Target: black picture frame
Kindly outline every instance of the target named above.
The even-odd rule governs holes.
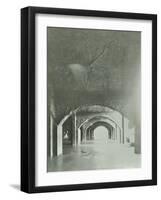
[[[128,13],[118,12],[101,11],[91,10],[84,10],[66,9],[56,8],[34,7],[27,7],[21,9],[21,190],[28,193],[47,192],[53,192],[75,190],[98,189],[123,187],[140,186],[157,185],[157,15],[153,14]],[[57,14],[62,15],[100,17],[116,18],[127,19],[150,20],[152,21],[152,180],[125,181],[117,182],[109,182],[68,185],[50,186],[43,186],[39,187],[35,186],[35,129],[35,74],[36,76],[35,67],[35,14]]]

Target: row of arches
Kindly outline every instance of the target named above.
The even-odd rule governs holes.
[[[105,137],[105,140],[111,139],[112,141],[112,139],[115,140],[117,139],[117,137],[120,137],[120,134],[118,134],[118,136],[115,134],[115,128],[110,125],[107,123],[102,121],[98,121],[86,128],[85,134],[86,140],[93,140],[94,138],[102,138],[100,137],[99,137],[99,129],[100,131],[101,134],[101,129],[98,128],[101,127],[99,128],[104,128],[104,132],[108,133],[107,134],[107,137]],[[97,129],[97,134],[98,136],[96,136],[98,137],[94,136],[94,133]],[[118,141],[120,140],[117,140],[117,142]],[[83,137],[82,138],[83,140]]]
[[[54,124],[54,119],[52,113],[50,116],[50,157],[61,155],[63,154],[63,145],[68,144],[74,146],[81,145],[81,143],[85,143],[88,140],[93,140],[94,138],[94,130],[99,127],[101,126],[106,128],[108,133],[108,139],[112,140],[117,143],[121,143],[123,144],[129,141],[127,139],[128,134],[134,135],[134,131],[131,131],[129,127],[128,126],[128,119],[127,119],[120,113],[119,112],[107,107],[99,106],[86,106],[88,107],[83,106],[81,109],[79,106],[79,108],[73,111],[72,111],[61,120],[59,124]]]

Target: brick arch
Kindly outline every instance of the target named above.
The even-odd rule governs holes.
[[[114,121],[121,127],[122,119],[122,114],[119,112],[111,108],[106,106],[94,105],[92,106],[85,106],[79,107],[76,111],[76,115],[77,119],[76,123],[76,127],[79,128],[82,124],[83,123],[93,118],[94,117],[98,117],[98,119],[101,115],[101,117],[105,117],[110,119]]]

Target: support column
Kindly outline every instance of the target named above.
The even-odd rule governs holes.
[[[124,120],[124,143],[127,144],[128,143],[129,133],[129,127],[128,129],[129,125],[128,127],[129,122],[125,117]]]
[[[50,146],[50,156],[51,160],[54,156],[57,156],[61,154],[62,154],[62,143],[60,139],[61,134],[62,133],[58,133],[58,127],[54,120],[53,116],[51,114],[50,116],[50,137],[49,135],[50,139],[50,144],[49,142]],[[58,139],[59,137],[59,142],[58,143]],[[59,134],[59,136],[57,135]]]
[[[125,137],[124,124],[124,116],[122,114],[122,143],[126,142],[125,141]]]
[[[90,140],[94,140],[94,131],[92,130],[90,130]]]
[[[113,139],[116,140],[116,128],[114,128],[113,131]]]
[[[110,141],[112,138],[113,126],[110,130],[109,137]]]
[[[122,142],[122,135],[121,130],[117,125],[116,127],[117,137],[117,141],[120,145]]]
[[[113,127],[111,138],[113,141],[115,138],[115,129]]]
[[[54,152],[52,151],[54,151],[53,146],[53,125],[54,125],[52,116],[50,114],[50,157],[52,160]]]
[[[117,135],[117,140],[120,145],[121,142],[121,131],[119,127],[117,126],[116,125]]]
[[[81,131],[79,127],[78,129],[78,135],[77,133],[78,137],[77,140],[77,144],[80,145],[81,143]]]
[[[141,129],[139,125],[135,128],[135,153],[140,154],[141,152]]]
[[[76,146],[77,142],[76,129],[76,114],[77,113],[73,112],[72,117],[72,145],[75,146]]]
[[[85,130],[82,126],[82,142],[86,142],[86,135]]]
[[[88,129],[86,129],[86,136],[87,140],[90,140],[90,130]]]
[[[123,144],[123,129],[121,128],[119,128],[120,136],[120,143]]]
[[[115,139],[117,142],[117,136],[118,138],[117,131],[117,125],[115,128]]]
[[[57,156],[62,155],[63,151],[63,125],[61,124],[60,123],[57,127],[57,138],[56,142],[57,140],[57,144],[56,147],[57,145],[57,150],[56,154]]]

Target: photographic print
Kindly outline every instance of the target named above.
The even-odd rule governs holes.
[[[47,165],[48,172],[61,171],[112,169],[140,168],[141,164],[141,133],[140,124],[141,106],[140,84],[141,62],[141,32],[133,31],[100,30],[94,29],[83,29],[67,28],[47,27],[47,75],[48,123],[48,156]]]
[[[157,185],[157,16],[153,14],[133,13],[52,8],[35,7],[29,7],[21,9],[21,190],[28,193],[94,189],[123,187],[153,185]]]

